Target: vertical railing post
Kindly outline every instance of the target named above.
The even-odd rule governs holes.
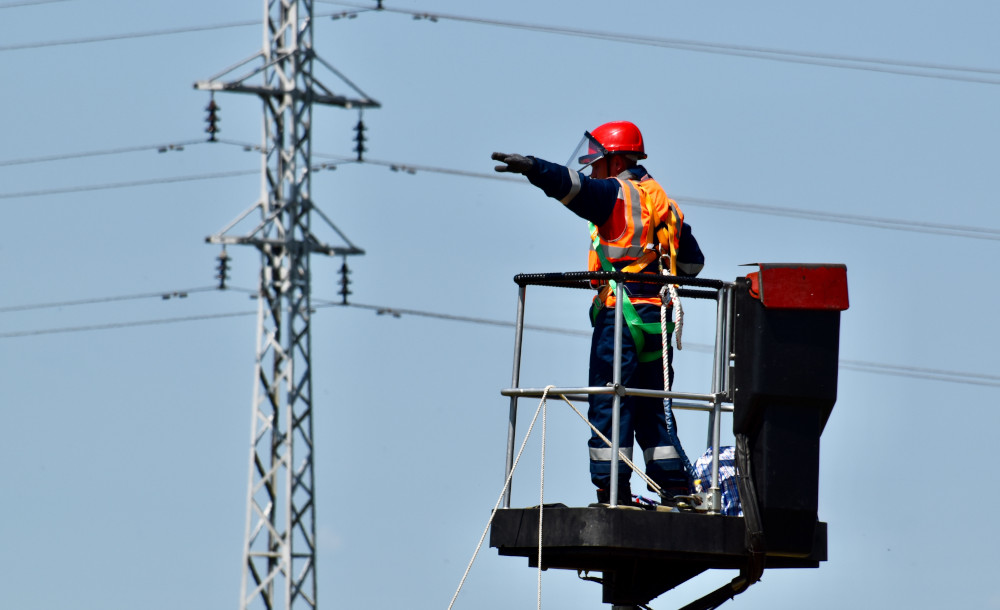
[[[515,331],[514,357],[511,388],[519,388],[519,373],[521,361],[522,341],[524,325],[524,316],[526,293],[526,285],[520,283],[519,287]],[[511,396],[510,401],[505,474],[505,483],[511,475],[513,465],[516,427],[517,405],[517,396]],[[510,508],[512,484],[511,480],[504,495],[503,508]]]
[[[710,442],[712,449],[712,457],[711,486],[709,494],[710,513],[718,513],[721,509],[721,494],[719,486],[719,447],[721,440],[721,401],[727,373],[728,363],[727,343],[729,299],[727,287],[723,287],[718,290],[717,297],[717,313],[712,383],[713,407],[710,424]]]
[[[728,304],[725,324],[726,330],[725,352],[724,367],[725,365],[724,384],[724,392],[728,402],[733,402],[732,389],[732,375],[735,323],[735,285],[726,285],[725,290]]]
[[[620,416],[621,396],[619,392],[621,380],[622,340],[623,315],[622,310],[623,282],[619,281],[615,283],[615,325],[613,367],[613,385],[615,392],[613,396],[612,431],[612,439],[611,473],[609,493],[611,507],[617,506],[619,482],[618,472],[619,466],[620,434]]]

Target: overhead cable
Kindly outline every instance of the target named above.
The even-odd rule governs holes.
[[[710,207],[742,212],[845,224],[892,230],[993,241],[1000,241],[1000,229],[994,228],[929,222],[812,210],[729,201],[716,199],[676,195],[675,199],[686,205]],[[223,172],[92,185],[82,185],[18,192],[0,193],[0,199],[9,199],[162,184],[236,177],[260,173],[258,169]],[[465,177],[522,183],[522,179],[498,174],[494,172],[480,172],[367,158],[359,162],[357,158],[313,152],[313,156],[335,160],[337,164],[368,164],[386,167],[393,171],[412,174],[420,171]],[[136,147],[129,149],[119,149],[89,153],[78,153],[73,156],[81,156],[145,150],[151,147]],[[44,161],[58,158],[54,156],[0,162],[1,165]],[[246,150],[259,150],[260,146],[230,140],[218,142],[242,147]],[[313,169],[335,169],[336,165],[320,164]]]
[[[135,294],[92,298],[67,301],[28,304],[8,306],[0,306],[0,313],[5,313],[77,306],[131,300],[135,300],[155,298],[166,300],[173,298],[185,298],[190,294],[218,290],[213,286],[185,289],[160,292],[151,292]]]
[[[859,360],[839,360],[840,366],[845,369],[882,375],[898,376],[953,383],[1000,387],[1000,375],[983,374],[899,365],[895,365]],[[425,311],[355,303],[348,303],[347,307],[376,311],[377,315],[389,315],[396,318],[409,315],[476,324],[514,328],[516,326],[513,322]],[[592,333],[588,331],[545,326],[536,326],[524,324],[524,329],[572,336],[589,337]],[[714,346],[685,342],[685,347],[704,353],[714,353]],[[346,307],[339,302],[325,301],[315,307]]]
[[[60,2],[64,2],[69,0],[23,0],[23,1],[3,3],[0,3],[0,9],[14,8],[39,5]]]
[[[261,170],[237,170],[225,172],[159,178],[131,181],[90,185],[80,185],[18,192],[0,193],[0,199],[9,199],[101,190],[174,183],[216,179],[259,174]]]
[[[460,21],[570,36],[583,37],[627,44],[672,48],[695,52],[719,54],[828,67],[987,84],[1000,84],[1000,70],[996,69],[927,62],[907,61],[827,53],[808,52],[744,45],[738,45],[630,34],[618,34],[589,30],[465,16],[372,6],[326,0],[330,4],[352,7],[358,11],[314,15],[314,19],[330,17],[336,19],[356,16],[359,12],[382,11],[406,14],[419,19]],[[56,46],[74,45],[188,33],[259,25],[259,19],[199,26],[191,26],[78,38],[0,45],[0,52]],[[980,77],[976,74],[994,75],[999,78]]]
[[[57,46],[67,46],[153,37],[244,27],[255,26],[260,27],[261,23],[259,19],[195,26],[188,26],[95,36],[0,45],[0,52],[23,50]],[[345,13],[326,13],[314,15],[314,19],[331,17],[336,19]],[[365,7],[365,11],[375,9]]]
[[[419,171],[493,180],[523,183],[523,179],[507,176],[493,172],[480,172],[415,164],[373,159],[365,157],[361,163],[386,167],[393,171],[414,174]],[[313,157],[327,158],[343,163],[358,161],[354,158],[313,152]]]
[[[932,368],[894,365],[865,361],[840,359],[839,364],[844,369],[878,374],[882,374],[929,380],[938,380],[952,382],[997,387],[1000,383],[1000,376]]]
[[[958,225],[869,216],[781,207],[684,196],[674,197],[681,203],[743,212],[805,219],[826,222],[832,222],[901,231],[935,234],[976,239],[1000,241],[1000,229],[965,225]]]
[[[66,39],[0,45],[0,52],[31,49],[47,47],[77,45],[93,43],[162,36],[223,29],[252,26],[260,26],[261,20],[252,20],[197,26],[190,26],[116,34]]]
[[[742,212],[845,224],[900,231],[995,241],[1000,241],[1000,229],[967,225],[949,224],[783,207],[679,195],[674,198],[685,205],[710,207]],[[9,199],[101,190],[236,177],[260,173],[258,169],[223,172],[92,185],[83,185],[5,193],[0,193],[0,199]],[[524,183],[523,179],[490,172],[480,172],[367,158],[360,162],[354,157],[313,152],[313,156],[333,160],[338,164],[367,164],[386,167],[393,171],[414,174],[419,171],[457,176],[509,182]],[[151,145],[58,155],[0,161],[0,166],[43,162],[64,159],[150,150],[181,149],[186,145],[205,143],[203,139],[165,145]],[[259,145],[231,140],[221,140],[217,142],[237,146],[249,151],[261,149]],[[312,169],[335,169],[336,165],[320,164]]]
[[[839,364],[842,369],[881,375],[896,376],[969,385],[1000,387],[1000,375],[972,373],[968,372],[888,364],[858,360],[840,359]],[[246,311],[123,322],[0,333],[0,339],[56,334],[117,329],[255,315],[255,311]],[[400,318],[405,315],[497,327],[515,328],[515,324],[509,321],[379,305],[352,303],[344,304],[339,301],[313,299],[314,309],[344,307],[373,311],[377,314]],[[163,291],[111,297],[29,305],[1,307],[0,313],[45,308],[88,304],[113,301],[167,296],[218,290],[212,286],[192,289]],[[590,331],[549,326],[524,324],[526,330],[586,338],[591,335]],[[686,349],[703,353],[711,353],[715,350],[710,345],[685,342]],[[255,290],[234,287],[232,291],[256,294]]]
[[[345,304],[349,307],[374,311],[378,315],[386,315],[397,318],[407,315],[432,318],[450,321],[464,322],[481,325],[507,327],[513,327],[514,323],[507,321],[459,315],[392,307],[353,303]],[[531,325],[525,324],[525,329],[556,334],[589,337],[591,333],[586,331],[546,326]],[[341,307],[345,306],[342,302],[326,301],[318,301],[314,299],[315,307]]]
[[[73,153],[1,160],[0,167],[8,166],[32,164],[64,160],[68,160],[91,157],[155,150],[159,152],[177,151],[189,146],[206,143],[207,141],[203,139],[161,144],[144,145]]]
[[[682,203],[695,206],[711,207],[758,214],[780,216],[825,222],[832,222],[900,231],[924,233],[984,240],[1000,241],[1000,229],[968,225],[958,225],[840,213],[755,204],[689,196],[677,195],[675,199]],[[364,163],[386,166],[397,171],[405,170],[408,174],[423,171],[477,178],[524,183],[522,178],[501,176],[493,172],[472,172],[422,165],[417,165],[369,159],[365,159]]]
[[[756,46],[727,44],[672,38],[655,37],[632,34],[618,34],[599,31],[474,17],[468,16],[383,7],[383,11],[411,15],[416,19],[449,20],[548,33],[596,39],[627,44],[662,47],[697,52],[738,56],[784,62],[930,78],[989,84],[1000,84],[1000,69],[985,68],[926,62],[907,61],[827,53],[806,52]],[[368,6],[334,0],[319,0],[331,4],[350,7],[364,8]],[[983,77],[976,74],[992,75],[997,78]]]
[[[0,339],[14,338],[43,335],[118,329],[145,326],[170,324],[174,323],[256,315],[256,310],[246,312],[240,312],[194,315],[181,317],[146,320],[68,327],[8,332],[0,334]]]

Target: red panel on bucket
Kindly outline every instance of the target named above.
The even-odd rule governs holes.
[[[834,310],[843,311],[849,308],[846,266],[841,264],[787,264],[761,263],[758,282],[761,301],[765,307],[775,309]]]

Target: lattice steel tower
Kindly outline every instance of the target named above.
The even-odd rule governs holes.
[[[311,197],[311,131],[313,103],[360,109],[380,106],[313,52],[313,0],[265,0],[264,45],[260,52],[208,80],[195,83],[197,89],[258,94],[263,102],[262,198],[221,231],[207,239],[210,243],[252,245],[260,249],[262,265],[259,288],[258,332],[242,584],[240,608],[317,608],[316,553],[316,514],[313,457],[313,399],[311,383],[311,254],[344,255],[362,254],[316,206]],[[314,61],[322,64],[360,96],[355,99],[335,94],[313,75]],[[314,210],[347,244],[333,247],[320,241],[311,230],[311,217]],[[259,210],[259,217],[248,233],[236,237],[229,233]],[[247,73],[224,81],[239,69]]]

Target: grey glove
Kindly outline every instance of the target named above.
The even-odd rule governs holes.
[[[494,152],[491,157],[494,161],[499,161],[507,165],[499,165],[495,166],[495,171],[525,174],[532,170],[535,165],[534,159],[516,154],[510,154]]]

